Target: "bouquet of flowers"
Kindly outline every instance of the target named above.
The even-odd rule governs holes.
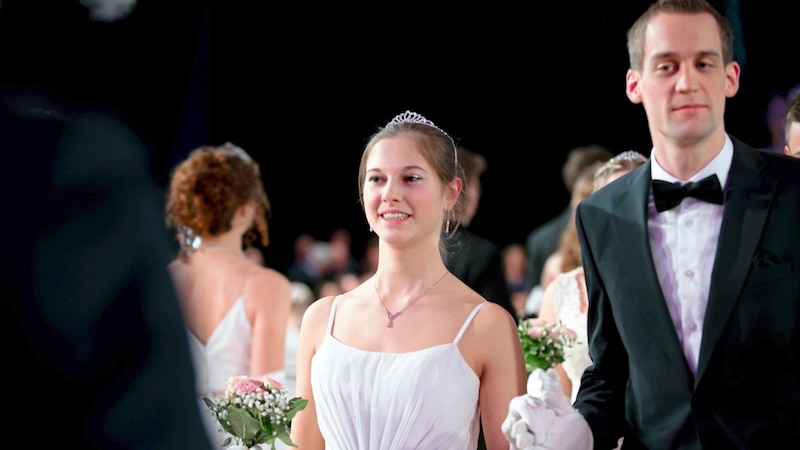
[[[223,442],[223,446],[229,446],[233,438],[236,444],[249,448],[257,444],[270,444],[274,450],[276,439],[292,447],[296,447],[289,435],[289,427],[294,416],[307,405],[308,401],[299,397],[288,399],[288,391],[277,381],[266,376],[262,379],[243,376],[236,376],[229,379],[226,384],[225,396],[213,399],[203,398],[204,402],[214,415],[221,427],[221,432],[226,432],[232,435]]]
[[[549,324],[544,319],[524,319],[519,321],[518,331],[526,366],[527,373],[533,372],[537,367],[546,371],[565,361],[564,351],[576,343],[577,335],[574,331],[566,327],[560,322],[556,324]]]

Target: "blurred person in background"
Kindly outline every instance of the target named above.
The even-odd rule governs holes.
[[[185,332],[189,340],[196,373],[197,394],[199,399],[223,395],[228,379],[233,376],[255,376],[268,375],[282,382],[286,379],[284,371],[286,336],[291,304],[290,281],[282,274],[253,261],[244,254],[243,248],[260,235],[262,245],[269,246],[267,220],[271,214],[271,206],[263,187],[259,165],[241,148],[229,142],[218,146],[202,146],[192,151],[187,158],[176,166],[171,175],[166,208],[166,224],[175,230],[180,247],[179,255],[169,266],[185,316]],[[209,412],[206,416],[209,436],[221,444],[227,436],[219,431],[214,415]]]
[[[785,139],[786,143],[784,149],[785,154],[796,158],[800,158],[800,87],[795,90],[793,95],[789,100],[786,117],[785,132]]]
[[[597,144],[576,147],[570,150],[561,169],[562,180],[566,189],[570,196],[570,201],[558,215],[537,227],[529,233],[526,239],[527,263],[526,278],[532,287],[526,305],[526,316],[537,316],[540,306],[543,290],[540,282],[546,259],[556,251],[560,234],[567,222],[573,216],[574,206],[572,199],[573,186],[583,169],[596,162],[604,163],[614,155],[606,148]]]
[[[498,304],[508,311],[512,317],[516,319],[516,312],[511,304],[511,299],[505,281],[500,249],[495,243],[469,230],[468,227],[478,211],[481,194],[481,176],[488,167],[485,157],[462,146],[458,146],[458,160],[463,172],[464,184],[462,195],[464,203],[464,207],[454,223],[449,225],[454,228],[452,243],[453,249],[450,257],[446,259],[446,265],[453,274],[488,300]]]
[[[183,329],[182,313],[166,268],[172,250],[168,236],[161,227],[163,199],[155,169],[156,151],[137,125],[114,107],[80,100],[39,85],[0,85],[0,149],[4,162],[14,168],[0,177],[0,186],[5,194],[0,197],[0,326],[8,334],[1,349],[8,362],[2,379],[6,387],[19,386],[21,373],[27,381],[22,400],[4,422],[9,428],[2,442],[9,448],[44,448],[52,444],[74,448],[161,450],[184,448],[211,450],[195,397],[194,371]],[[94,1],[89,6],[90,21],[113,22],[126,16],[136,3]],[[26,2],[0,2],[0,24],[16,23],[36,6]],[[21,35],[11,45],[20,46],[29,40]],[[52,433],[49,421],[57,420],[57,433]]]

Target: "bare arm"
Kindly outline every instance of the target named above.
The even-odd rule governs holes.
[[[501,425],[508,413],[510,400],[525,393],[527,377],[521,347],[516,328],[516,324],[502,308],[495,304],[487,304],[475,318],[476,334],[469,344],[480,346],[480,354],[483,361],[483,369],[480,378],[480,389],[479,400],[484,437],[487,450],[508,449],[508,441],[502,433]]]
[[[299,450],[322,450],[326,447],[318,425],[315,401],[311,385],[311,360],[327,331],[327,324],[332,300],[332,296],[316,301],[310,305],[304,314],[302,319],[298,341],[296,368],[296,395],[309,401],[307,406],[296,415],[292,422],[291,431],[292,441],[297,445]]]
[[[282,370],[284,366],[286,330],[290,312],[291,302],[289,281],[285,276],[271,269],[262,269],[253,278],[246,291],[247,307],[252,314],[248,314],[252,319],[253,326],[251,360],[251,375],[260,375]]]

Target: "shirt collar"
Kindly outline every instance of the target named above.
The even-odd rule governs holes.
[[[655,157],[651,158],[651,179],[656,180],[662,180],[670,182],[681,182],[681,183],[698,181],[712,174],[716,174],[721,186],[725,187],[733,156],[733,142],[727,134],[721,151],[705,166],[688,180],[680,180],[669,174],[657,161]]]

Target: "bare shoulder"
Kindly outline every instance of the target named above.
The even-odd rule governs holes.
[[[262,284],[267,284],[271,286],[289,288],[289,279],[282,273],[274,269],[266,267],[257,267],[252,275],[251,282]]]
[[[302,335],[310,336],[312,341],[319,343],[326,332],[334,297],[335,296],[327,296],[319,299],[311,303],[305,311],[302,317],[300,331]]]
[[[330,314],[331,309],[335,296],[327,296],[314,301],[308,307],[303,315],[303,325],[307,322],[314,323],[320,320],[327,321]]]
[[[515,319],[511,316],[505,308],[498,304],[487,300],[471,288],[461,282],[463,286],[458,294],[463,300],[463,304],[466,309],[471,312],[480,305],[482,305],[474,317],[470,326],[475,330],[472,334],[496,334],[499,328],[516,327]]]
[[[272,268],[256,266],[256,269],[250,269],[252,272],[249,277],[248,283],[250,288],[262,292],[270,292],[281,296],[290,294],[290,282],[287,276]]]
[[[514,319],[505,308],[496,303],[486,301],[476,315],[473,321],[475,324],[476,329],[492,333],[496,333],[505,328],[513,329],[517,326]]]

